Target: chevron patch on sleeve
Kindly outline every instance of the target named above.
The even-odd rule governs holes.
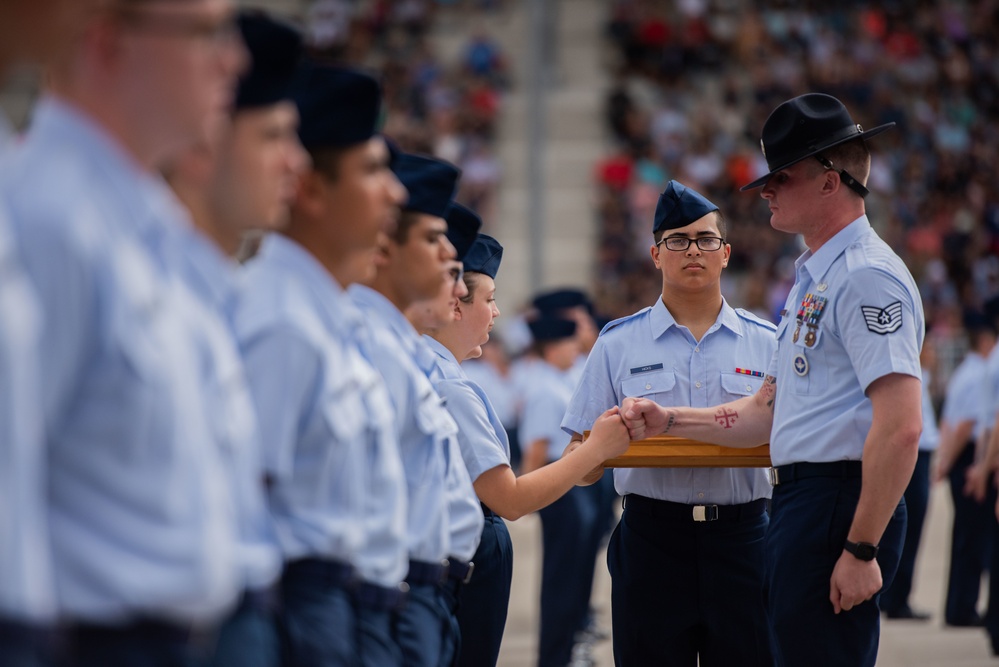
[[[881,335],[885,335],[896,331],[901,327],[902,321],[902,306],[899,300],[883,308],[872,306],[861,306],[861,310],[863,314],[868,329],[873,333]]]

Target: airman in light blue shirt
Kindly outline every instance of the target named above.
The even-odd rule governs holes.
[[[16,176],[4,184],[25,265],[44,306],[42,385],[50,476],[50,518],[58,600],[67,620],[119,626],[143,617],[186,623],[215,620],[233,601],[239,584],[234,567],[235,519],[218,441],[201,398],[201,365],[208,348],[199,301],[178,281],[175,248],[169,243],[186,217],[163,183],[141,169],[97,123],[65,102],[49,97],[42,100],[16,165]],[[51,197],[53,186],[62,194]]]

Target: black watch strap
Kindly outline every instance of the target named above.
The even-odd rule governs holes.
[[[844,549],[860,560],[869,562],[876,558],[878,551],[878,546],[867,542],[852,542],[848,540],[845,542]]]

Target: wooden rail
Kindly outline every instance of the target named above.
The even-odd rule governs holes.
[[[624,455],[605,461],[605,466],[617,468],[660,467],[664,468],[673,467],[771,467],[769,444],[750,448],[724,447],[689,439],[663,435],[631,442],[628,450]],[[589,432],[585,432],[583,437],[588,437]]]

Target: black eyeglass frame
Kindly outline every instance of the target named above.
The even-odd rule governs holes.
[[[692,243],[695,243],[698,249],[703,252],[715,252],[721,249],[725,244],[725,239],[721,237],[709,236],[703,236],[694,238],[690,238],[685,236],[668,236],[662,238],[655,246],[665,243],[667,250],[674,252],[682,252],[687,251]],[[668,243],[672,240],[683,241],[687,243],[681,248],[670,248]],[[702,246],[702,241],[718,241],[718,246],[714,248],[706,248]]]

